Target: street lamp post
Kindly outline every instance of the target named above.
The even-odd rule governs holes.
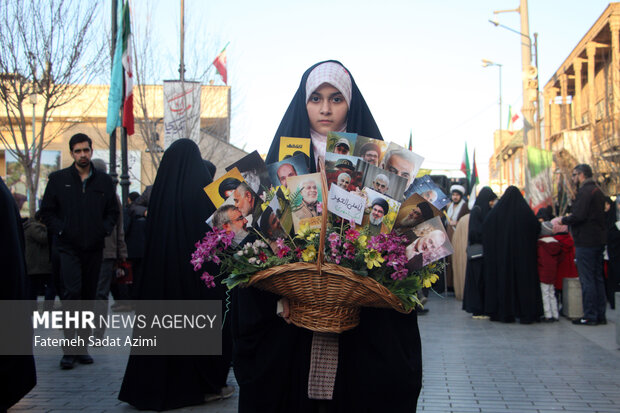
[[[502,142],[502,64],[496,63],[492,61],[486,59],[482,59],[482,66],[485,67],[493,66],[497,66],[499,70],[499,127],[498,132],[500,147]],[[503,173],[502,175],[503,163],[500,157],[499,180],[500,192],[502,191],[503,183]]]
[[[539,146],[540,132],[536,131],[535,136],[531,136],[535,125],[534,118],[535,109],[532,103],[533,98],[538,98],[537,67],[533,68],[531,64],[532,56],[532,42],[529,33],[529,28],[528,5],[527,0],[520,0],[520,4],[518,8],[510,10],[502,10],[494,11],[494,14],[509,12],[516,12],[520,14],[520,31],[515,30],[501,24],[493,20],[488,20],[497,27],[501,27],[518,34],[523,37],[521,44],[522,65],[523,77],[522,81],[523,95],[523,102],[522,113],[524,118],[523,135],[523,141],[525,146],[532,144]],[[539,121],[537,120],[536,125],[538,130]],[[534,92],[534,83],[536,89]]]

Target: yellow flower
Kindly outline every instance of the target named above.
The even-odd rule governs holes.
[[[302,223],[300,226],[298,231],[297,232],[296,237],[299,238],[303,239],[306,238],[311,231],[311,229],[308,223]]]
[[[379,252],[373,249],[370,250],[364,254],[364,259],[367,265],[367,269],[371,269],[376,266],[376,267],[380,267],[382,265],[380,264],[384,262],[384,259]]]
[[[303,239],[310,242],[314,240],[318,235],[320,233],[320,229],[316,229],[311,228],[309,224],[305,223],[301,224],[299,229],[296,235],[296,238]]]
[[[317,253],[315,248],[314,245],[311,245],[305,249],[302,253],[302,257],[303,261],[308,262],[313,261],[316,257]]]
[[[357,240],[358,245],[362,248],[365,248],[367,244],[367,236],[365,235],[360,235]]]
[[[430,276],[424,279],[423,284],[425,288],[430,288],[432,284],[436,282],[439,278],[439,276],[435,274],[431,274]]]

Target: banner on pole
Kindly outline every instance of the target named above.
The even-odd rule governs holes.
[[[541,208],[552,204],[552,172],[551,170],[553,158],[552,152],[532,147],[527,147],[527,165],[526,172],[527,192],[526,196],[531,206],[535,213]]]
[[[201,87],[200,82],[164,81],[163,93],[164,95],[164,129],[165,133],[164,142],[164,149],[167,149],[169,145],[177,139],[188,138],[192,140],[198,144],[200,139]]]

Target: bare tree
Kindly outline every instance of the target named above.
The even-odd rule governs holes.
[[[42,151],[55,136],[46,136],[46,126],[56,111],[78,97],[89,83],[101,73],[106,41],[99,35],[98,26],[95,22],[99,8],[99,2],[83,2],[79,0],[5,0],[0,3],[0,101],[7,122],[0,132],[0,140],[23,168],[26,179],[26,186],[30,194],[29,206],[31,213],[35,210]],[[30,96],[36,96],[38,129],[32,138],[28,132],[25,110],[31,102]],[[63,133],[62,128],[54,134]]]

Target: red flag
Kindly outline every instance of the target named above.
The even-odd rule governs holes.
[[[228,45],[229,44],[227,44],[218,55],[213,62],[213,63],[225,84],[227,85],[227,69],[226,64],[227,66],[226,49]]]

